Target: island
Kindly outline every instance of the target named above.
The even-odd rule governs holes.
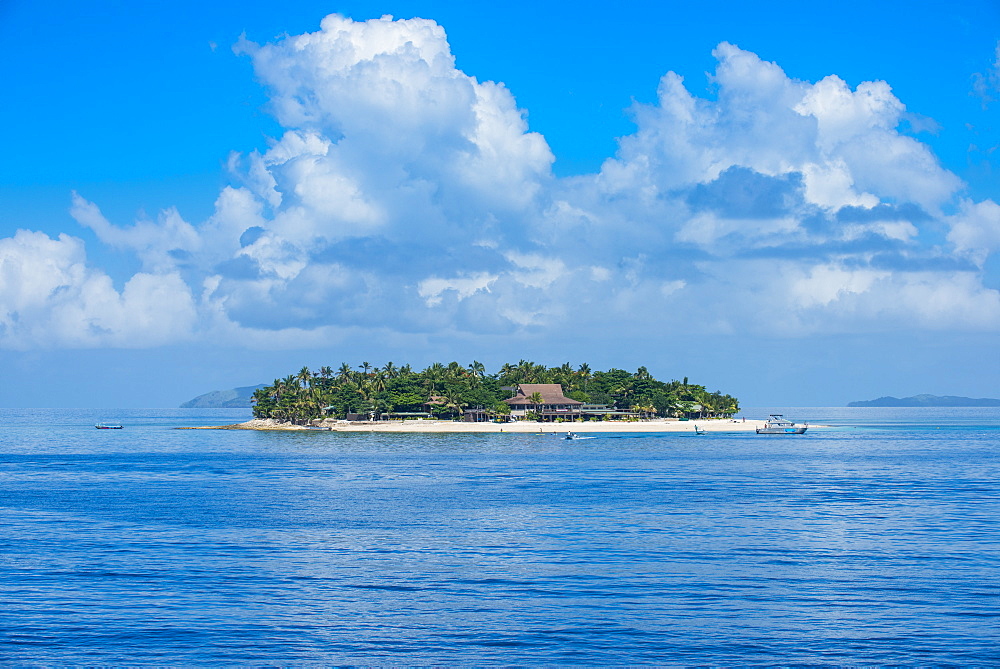
[[[873,400],[848,402],[847,407],[1000,407],[1000,399],[986,398],[973,398],[957,396],[939,396],[927,394],[921,394],[903,398],[888,396],[881,397]]]
[[[681,430],[694,430],[692,421],[723,423],[731,430],[754,429],[760,421],[734,420],[740,404],[734,396],[683,380],[658,381],[643,366],[632,372],[614,368],[604,371],[592,370],[588,364],[548,367],[521,359],[517,364],[507,363],[491,374],[478,360],[464,366],[457,362],[433,364],[420,371],[390,362],[380,367],[362,361],[356,368],[345,362],[336,369],[324,366],[314,371],[307,367],[252,392],[253,421],[214,429],[330,429],[386,431],[538,431]]]
[[[265,384],[208,392],[181,404],[179,408],[195,408],[199,409],[210,408],[251,408],[253,393],[257,390],[264,388]]]

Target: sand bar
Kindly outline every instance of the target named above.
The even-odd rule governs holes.
[[[569,423],[545,423],[524,421],[508,423],[478,423],[453,421],[419,420],[368,422],[352,422],[331,420],[317,421],[314,425],[341,432],[436,433],[565,433],[569,431],[582,434],[607,432],[640,433],[670,432],[677,433],[694,433],[696,428],[709,432],[752,432],[766,422],[761,420],[721,419],[682,421],[675,419],[655,419],[646,421],[627,422],[623,421],[589,421]],[[264,431],[309,430],[306,426],[268,419],[254,419],[240,424],[184,429],[260,430]]]

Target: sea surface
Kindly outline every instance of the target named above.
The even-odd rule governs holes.
[[[722,435],[604,435],[574,442],[547,435],[408,435],[175,430],[177,426],[232,423],[250,417],[242,410],[0,410],[0,665],[511,665],[815,664],[1000,665],[1000,409],[761,408],[745,410],[752,419],[776,410],[796,420],[833,425],[798,436]],[[100,420],[122,421],[121,431],[94,430]]]

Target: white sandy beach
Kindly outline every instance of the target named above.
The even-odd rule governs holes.
[[[431,433],[564,433],[570,431],[577,433],[605,433],[612,432],[635,433],[665,432],[682,433],[695,433],[695,426],[707,432],[751,432],[764,424],[762,420],[722,419],[684,421],[665,419],[632,422],[616,421],[590,421],[570,423],[545,423],[524,421],[508,423],[481,423],[428,420],[389,421],[379,422],[353,422],[326,420],[315,424],[322,427],[328,427],[331,431],[348,432]],[[295,430],[308,430],[305,426],[279,422],[271,419],[254,419],[240,424],[195,429]]]

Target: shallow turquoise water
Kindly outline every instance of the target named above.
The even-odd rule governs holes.
[[[791,418],[834,426],[798,437],[744,435],[611,435],[575,442],[535,435],[401,435],[179,431],[174,426],[232,422],[246,417],[239,411],[158,410],[109,412],[5,410],[0,449],[0,657],[4,664],[744,664],[995,664],[1000,661],[1000,530],[1000,410],[784,409]],[[121,420],[122,431],[94,431],[97,420]]]

